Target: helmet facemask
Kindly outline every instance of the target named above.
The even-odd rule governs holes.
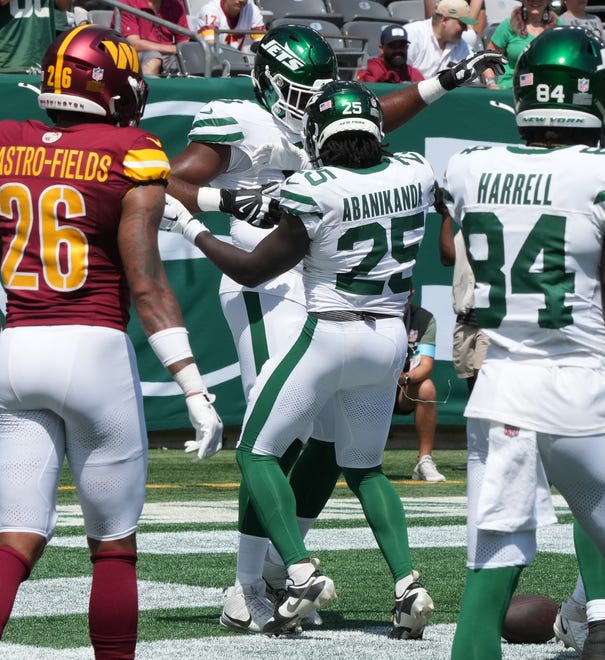
[[[302,128],[301,122],[305,108],[310,99],[325,84],[337,78],[337,67],[335,55],[329,44],[318,32],[307,26],[293,25],[282,25],[269,30],[258,45],[253,70],[251,75],[258,101],[280,122],[291,132],[300,135]]]
[[[302,118],[306,107],[311,98],[331,79],[316,80],[312,86],[303,85],[289,80],[279,72],[272,76],[268,68],[265,73],[273,92],[274,101],[271,105],[270,112],[291,131],[300,135],[302,131]]]

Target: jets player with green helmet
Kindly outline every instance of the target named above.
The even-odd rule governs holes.
[[[310,558],[297,519],[294,493],[278,462],[292,444],[304,434],[311,421],[319,418],[331,432],[337,461],[350,488],[360,500],[367,519],[394,578],[395,605],[391,637],[402,639],[420,638],[435,606],[412,565],[404,513],[398,494],[380,468],[391,422],[397,381],[406,358],[407,334],[402,320],[427,212],[434,202],[435,173],[421,154],[409,152],[390,155],[382,149],[382,110],[376,96],[357,82],[334,81],[326,84],[309,103],[301,120],[308,159],[322,167],[297,171],[282,184],[280,192],[281,221],[252,251],[245,251],[216,238],[181,205],[178,217],[181,230],[224,272],[247,287],[255,287],[302,263],[308,317],[287,350],[266,362],[249,395],[237,456],[244,484],[262,524],[288,568],[285,588],[262,632],[278,635],[295,627],[310,609],[328,604],[336,596],[333,581],[321,573]]]
[[[580,27],[556,27],[535,38],[519,58],[514,75],[515,119],[526,146],[470,147],[453,156],[447,166],[444,198],[454,220],[460,225],[475,280],[475,305],[479,324],[491,342],[466,408],[468,449],[467,579],[451,657],[455,660],[501,659],[501,626],[521,573],[536,554],[536,528],[556,521],[550,497],[551,484],[565,497],[575,519],[574,541],[587,595],[588,637],[583,645],[582,660],[605,658],[605,591],[602,587],[605,549],[605,324],[603,320],[603,272],[605,236],[605,150],[598,148],[605,113],[605,45]]]
[[[515,77],[515,95],[517,106],[517,120],[522,136],[531,142],[535,127],[541,124],[549,129],[543,139],[547,143],[557,139],[557,133],[553,134],[553,127],[564,127],[567,135],[572,127],[579,140],[595,145],[602,136],[603,123],[602,114],[605,103],[605,71],[603,67],[602,44],[594,39],[589,39],[580,31],[565,32],[565,41],[558,36],[553,39],[541,40],[540,48],[525,52]],[[575,526],[575,540],[579,552],[581,572],[572,595],[562,603],[553,628],[557,638],[581,654],[588,632],[587,610],[594,627],[605,618],[605,590],[599,587],[605,573],[602,557],[596,548],[591,551],[591,544],[576,521]],[[519,83],[526,81],[528,73],[537,66],[545,72],[540,81],[556,93],[545,114],[543,101],[538,101],[528,85]],[[567,64],[565,68],[551,65],[563,61]],[[588,134],[592,134],[590,141],[581,139]],[[584,588],[583,573],[586,577],[588,588]],[[595,645],[595,632],[589,645]],[[545,94],[545,88],[541,88],[541,95]],[[592,653],[593,649],[587,648],[587,653]],[[551,67],[547,74],[546,67]]]
[[[326,40],[311,28],[294,25],[281,25],[267,30],[256,53],[252,80],[258,103],[236,100],[215,100],[201,107],[190,130],[188,146],[172,160],[168,192],[183,203],[190,212],[222,210],[231,214],[230,232],[234,245],[250,251],[266,234],[256,226],[273,226],[275,205],[267,191],[258,187],[285,180],[283,170],[296,170],[305,165],[304,152],[295,146],[300,141],[301,120],[306,103],[324,83],[337,77],[336,57]],[[266,283],[253,287],[243,287],[226,276],[221,280],[220,301],[237,350],[244,393],[247,399],[261,366],[270,356],[279,354],[305,323],[306,314],[301,265]],[[243,488],[239,494],[242,502],[236,584],[226,590],[221,627],[250,632],[261,632],[272,611],[266,599],[263,571],[268,540],[251,507],[246,507],[247,492]],[[298,513],[300,530],[305,534],[328,498],[340,471],[335,461],[332,443],[318,440],[319,424],[293,469],[291,480],[295,487],[308,490],[308,484],[313,483],[312,493],[306,492]],[[446,91],[475,77],[485,66],[494,67],[503,58],[498,54],[480,54],[431,80],[422,82],[423,87],[403,88],[382,98],[388,131],[396,128]],[[279,565],[268,560],[264,576],[277,588],[285,586],[282,560]],[[168,202],[164,229],[179,231],[176,212]],[[285,470],[292,463],[289,453],[282,461]],[[269,569],[281,579],[274,582],[268,576]],[[322,431],[321,440],[328,440],[330,429]],[[195,443],[190,443],[186,449],[196,451]]]

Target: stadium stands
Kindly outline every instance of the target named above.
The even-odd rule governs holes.
[[[388,4],[387,8],[392,18],[400,20],[405,20],[409,21],[418,20],[423,20],[425,17],[425,11],[424,0],[396,0]]]
[[[373,0],[326,0],[326,6],[334,12],[342,14],[344,23],[360,20],[390,21],[390,16],[388,9],[383,5]]]
[[[343,26],[342,31],[345,36],[365,38],[365,47],[368,58],[376,57],[380,55],[380,51],[379,46],[382,29],[387,25],[391,24],[392,20],[387,19],[387,22],[369,21],[364,21],[360,20],[346,23]],[[360,47],[352,39],[351,42],[347,41],[350,47]]]

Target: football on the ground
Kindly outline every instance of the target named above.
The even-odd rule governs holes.
[[[510,643],[523,644],[535,644],[544,643],[554,637],[553,626],[559,607],[558,603],[547,596],[536,594],[521,594],[512,597],[502,628],[502,637]]]

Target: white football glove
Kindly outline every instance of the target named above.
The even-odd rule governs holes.
[[[223,436],[223,422],[212,405],[216,397],[206,392],[185,397],[190,421],[196,432],[196,439],[185,443],[185,453],[197,452],[194,460],[196,462],[214,455],[222,448]]]
[[[195,219],[183,204],[173,196],[166,194],[164,212],[160,224],[160,229],[170,232],[181,234],[191,243],[195,245],[195,237],[206,228],[199,220]]]
[[[309,169],[310,165],[310,161],[305,151],[289,142],[285,137],[281,137],[279,144],[272,143],[261,146],[252,154],[253,165],[261,165],[269,168],[290,171],[295,171],[303,169]]]
[[[488,50],[468,56],[450,68],[440,72],[437,75],[439,82],[444,89],[448,91],[472,81],[483,73],[487,69],[492,69],[497,77],[504,72],[504,66],[508,61],[504,55],[496,51]]]
[[[279,193],[280,182],[270,182],[258,188],[235,190],[221,189],[221,195],[220,210],[231,215],[237,219],[245,221],[257,227],[266,228],[272,227],[279,222],[280,216],[279,201],[270,195]]]

